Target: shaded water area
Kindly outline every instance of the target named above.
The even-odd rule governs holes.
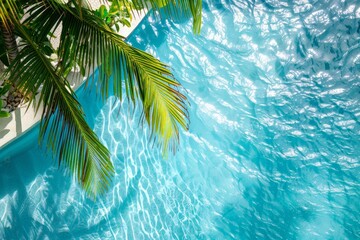
[[[190,104],[189,111],[191,122],[189,132],[181,132],[180,149],[174,157],[164,160],[158,150],[148,142],[148,129],[139,127],[137,115],[132,116],[126,103],[120,108],[120,104],[112,96],[104,103],[95,99],[93,94],[80,90],[79,94],[90,124],[111,152],[117,172],[110,191],[95,203],[87,199],[74,181],[55,165],[50,156],[37,146],[36,131],[29,133],[24,141],[15,142],[11,151],[0,153],[0,238],[11,239],[256,239],[360,239],[360,233],[360,47],[360,1],[311,1],[259,1],[225,0],[221,1],[205,1],[203,5],[203,28],[200,36],[193,36],[190,21],[157,21],[149,14],[129,38],[130,43],[153,54],[170,65],[176,77],[184,85]]]

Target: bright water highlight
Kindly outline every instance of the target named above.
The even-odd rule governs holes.
[[[185,87],[191,105],[189,109],[191,121],[189,132],[182,132],[180,151],[173,157],[163,160],[157,149],[152,148],[148,141],[148,130],[139,128],[137,115],[133,116],[125,101],[123,106],[112,97],[104,104],[94,99],[94,95],[81,90],[79,94],[90,123],[100,138],[110,149],[117,172],[112,187],[108,194],[94,203],[86,198],[75,182],[58,169],[50,157],[37,147],[36,129],[27,136],[28,140],[14,143],[15,149],[0,162],[0,238],[11,239],[323,239],[360,239],[360,122],[360,3],[356,1],[271,1],[267,0],[257,1],[204,1],[203,28],[200,36],[193,36],[190,21],[157,23],[153,17],[147,17],[128,40],[135,46],[150,52],[171,65],[176,77]]]

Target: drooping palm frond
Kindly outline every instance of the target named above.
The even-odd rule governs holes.
[[[48,142],[47,147],[52,150],[59,163],[67,166],[89,195],[94,196],[104,192],[109,185],[114,169],[109,157],[109,153],[86,123],[82,109],[68,83],[65,77],[67,69],[77,63],[84,72],[92,72],[98,66],[99,72],[98,88],[104,98],[111,91],[122,100],[123,91],[134,104],[141,100],[145,120],[150,127],[153,139],[157,138],[164,151],[168,149],[176,150],[179,139],[179,126],[188,129],[188,117],[186,109],[186,97],[177,90],[180,85],[175,79],[166,65],[152,56],[127,44],[122,37],[113,32],[104,22],[89,11],[87,6],[88,0],[20,0],[30,14],[21,24],[17,18],[11,17],[12,12],[18,11],[17,5],[6,6],[6,11],[0,8],[0,19],[7,19],[15,28],[23,40],[18,56],[8,69],[9,80],[15,82],[20,79],[19,87],[23,89],[25,95],[32,96],[30,101],[40,105],[35,100],[35,93],[40,91],[39,98],[44,105],[41,124],[40,139],[44,142]],[[167,7],[166,14],[177,16],[190,14],[194,16],[194,28],[197,33],[200,28],[201,16],[198,11],[201,6],[201,0],[149,0],[155,10],[163,6]],[[61,24],[62,26],[59,48],[57,52],[59,59],[58,67],[53,67],[44,51],[43,43],[48,40],[48,33],[53,31]],[[137,0],[132,3],[145,6],[146,0]],[[14,0],[3,0],[2,3],[10,2]],[[116,0],[120,2],[129,0]]]
[[[108,150],[101,143],[86,122],[84,116],[82,109],[67,81],[59,72],[56,72],[50,61],[47,57],[41,50],[34,37],[18,22],[14,22],[16,28],[21,34],[23,38],[21,49],[18,56],[10,66],[7,71],[9,80],[14,82],[21,79],[18,86],[24,90],[26,95],[40,91],[40,102],[43,102],[44,108],[42,114],[42,119],[40,125],[40,141],[47,142],[47,146],[58,160],[59,164],[64,163],[89,195],[94,197],[106,191],[114,173],[113,165],[110,159]],[[35,100],[34,93],[29,101],[39,105]]]
[[[99,66],[99,78],[98,83],[103,97],[108,96],[109,89],[121,100],[123,93],[123,81],[125,81],[125,89],[126,95],[134,104],[138,98],[142,101],[143,110],[146,121],[150,127],[153,137],[157,139],[159,144],[163,147],[164,153],[169,149],[175,151],[178,143],[179,135],[179,129],[178,124],[187,130],[188,119],[186,108],[186,97],[176,89],[180,85],[175,79],[166,65],[149,54],[135,48],[124,42],[122,37],[112,32],[101,19],[95,16],[85,9],[82,10],[82,17],[79,17],[76,7],[63,6],[62,4],[58,4],[53,11],[55,12],[61,9],[62,32],[60,38],[60,44],[58,52],[59,57],[62,67],[59,69],[65,69],[68,64],[75,61],[83,68],[89,71],[93,71],[95,66]],[[33,20],[35,24],[40,24],[44,22],[42,19],[46,16],[51,16],[50,10],[52,6],[42,3],[37,6],[40,13]],[[39,10],[44,8],[44,12]],[[112,81],[109,76],[113,77]]]

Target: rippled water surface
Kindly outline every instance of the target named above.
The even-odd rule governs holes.
[[[120,104],[111,97],[105,104],[93,101],[93,96],[87,93],[80,93],[89,121],[103,142],[109,147],[116,169],[116,177],[108,194],[94,203],[85,198],[78,186],[62,171],[57,170],[54,162],[37,147],[35,132],[27,136],[27,144],[19,142],[13,154],[8,155],[0,162],[0,238],[13,239],[232,239],[360,239],[360,233],[360,2],[348,0],[257,1],[226,0],[204,2],[203,27],[200,37],[191,34],[191,21],[157,23],[152,16],[148,16],[136,30],[129,40],[133,45],[154,54],[163,61],[170,64],[177,78],[186,87],[190,105],[190,132],[181,132],[181,147],[175,157],[164,160],[156,149],[149,145],[147,129],[139,129],[137,115],[131,118],[127,106],[122,107],[119,115]]]

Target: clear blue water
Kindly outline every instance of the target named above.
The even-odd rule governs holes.
[[[202,35],[192,36],[190,21],[157,22],[149,15],[130,37],[130,43],[155,55],[170,64],[177,78],[185,87],[191,105],[189,109],[191,120],[189,132],[182,132],[180,150],[175,156],[165,160],[148,142],[148,130],[138,127],[137,115],[131,116],[125,102],[119,114],[120,104],[111,97],[103,104],[88,93],[80,90],[79,94],[90,123],[103,142],[109,147],[117,172],[110,191],[95,203],[87,199],[77,185],[37,145],[36,129],[0,152],[0,239],[250,239],[360,239],[360,6],[360,2],[348,0],[260,1],[225,0],[221,1],[205,1],[204,6]]]

